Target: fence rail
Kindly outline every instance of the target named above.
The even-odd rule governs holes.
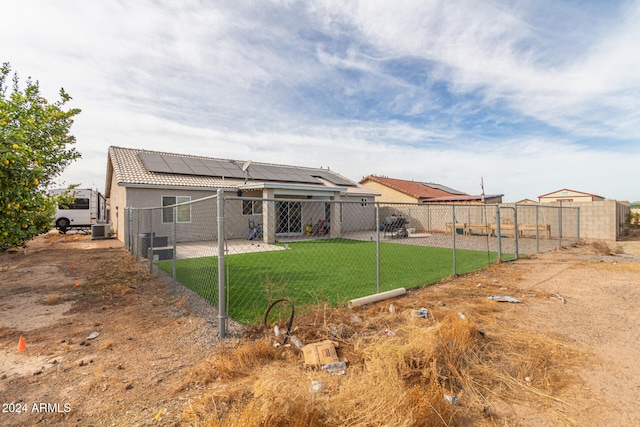
[[[193,291],[211,306],[217,306],[220,337],[224,339],[229,318],[247,325],[258,322],[271,302],[283,298],[291,299],[297,306],[324,301],[337,306],[351,299],[398,288],[410,288],[432,284],[446,277],[480,269],[496,262],[512,260],[522,255],[545,251],[577,242],[580,238],[579,207],[504,204],[498,205],[383,203],[367,201],[341,201],[305,199],[255,198],[225,195],[219,190],[218,195],[175,205],[152,208],[128,208],[126,217],[125,246],[136,256],[149,259],[150,270],[157,268],[172,276],[174,292]]]

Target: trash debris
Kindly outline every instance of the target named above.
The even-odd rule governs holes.
[[[340,362],[334,362],[322,365],[322,369],[328,372],[333,375],[333,374],[338,375],[343,375],[345,374],[346,366],[346,362],[342,361],[338,361]]]
[[[438,301],[437,304],[437,305],[442,307],[447,305],[446,304],[446,303],[442,301]]]
[[[315,394],[320,392],[326,390],[327,387],[324,383],[316,381],[311,381],[311,384],[309,388],[309,393]]]
[[[422,308],[415,310],[413,310],[413,315],[416,317],[428,318],[429,314],[428,309],[423,307]]]
[[[451,404],[455,406],[457,406],[458,402],[458,400],[456,396],[455,395],[451,395],[445,394],[444,397],[445,402]]]
[[[308,344],[302,347],[302,349],[305,361],[305,365],[312,366],[323,366],[330,363],[340,362],[336,350],[337,342],[329,340],[324,340],[324,341]]]
[[[279,337],[280,335],[280,330],[277,324],[276,326],[275,324],[274,329],[274,333],[275,337]]]
[[[390,337],[395,336],[395,333],[389,329],[384,329],[377,334],[381,336],[386,336]]]
[[[291,336],[290,339],[291,343],[293,343],[296,347],[300,349],[304,346],[302,342],[295,336]]]
[[[478,283],[476,286],[476,288],[482,288],[483,286],[483,284],[482,283]]]
[[[489,296],[486,298],[499,302],[503,302],[518,303],[522,303],[522,300],[515,299],[514,297],[508,296]]]
[[[460,319],[465,320],[466,318],[466,317],[462,312],[458,312],[458,315]]]
[[[393,304],[390,304],[389,307],[389,312],[393,314],[395,313],[395,308]]]
[[[508,287],[506,286],[504,286],[499,289],[501,290],[508,290]]]
[[[94,332],[92,333],[85,339],[90,340],[97,338],[99,335],[99,333],[98,332]]]

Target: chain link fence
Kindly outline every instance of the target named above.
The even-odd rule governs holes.
[[[258,198],[224,195],[221,190],[217,196],[156,208],[128,208],[124,244],[133,254],[149,261],[149,268],[170,277],[174,292],[190,299],[190,303],[217,314],[220,337],[224,338],[230,319],[246,325],[259,323],[270,304],[280,299],[291,300],[297,307],[324,302],[334,305],[344,304],[353,299],[399,288],[410,288],[432,284],[446,277],[480,269],[496,262],[511,260],[523,255],[546,251],[577,242],[580,238],[579,208],[537,205],[414,204],[302,199]]]

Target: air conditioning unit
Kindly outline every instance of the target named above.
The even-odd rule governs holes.
[[[92,240],[99,239],[106,239],[110,238],[110,228],[109,224],[94,224],[91,228],[91,232]]]

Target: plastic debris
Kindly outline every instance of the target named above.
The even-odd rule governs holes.
[[[413,311],[413,315],[416,317],[428,318],[429,314],[428,309],[423,307],[421,308]]]
[[[466,317],[462,312],[458,312],[458,315],[460,319],[465,320],[466,318]]]
[[[395,314],[395,306],[392,304],[390,304],[389,307],[389,312],[393,314],[394,312]]]
[[[456,396],[455,395],[451,395],[445,394],[444,397],[445,402],[451,404],[455,406],[457,406],[458,402],[458,400]]]
[[[503,302],[518,303],[522,303],[522,301],[510,296],[489,296],[486,298],[499,302]]]
[[[277,324],[276,326],[275,324],[274,329],[274,333],[275,337],[279,337],[280,335],[280,330]]]
[[[390,337],[395,336],[395,333],[389,329],[384,329],[377,334],[381,336],[386,336]]]
[[[334,362],[326,364],[322,366],[322,369],[328,372],[333,375],[333,374],[338,375],[344,375],[345,373],[346,368],[346,364],[343,360],[338,362]]]
[[[327,388],[325,384],[321,382],[316,381],[312,381],[309,388],[309,393],[315,394],[325,390]]]
[[[296,347],[300,349],[304,346],[302,342],[295,336],[291,336],[290,339],[291,343],[293,343]]]
[[[99,333],[98,332],[94,332],[92,333],[85,339],[90,340],[97,338],[99,335]]]

